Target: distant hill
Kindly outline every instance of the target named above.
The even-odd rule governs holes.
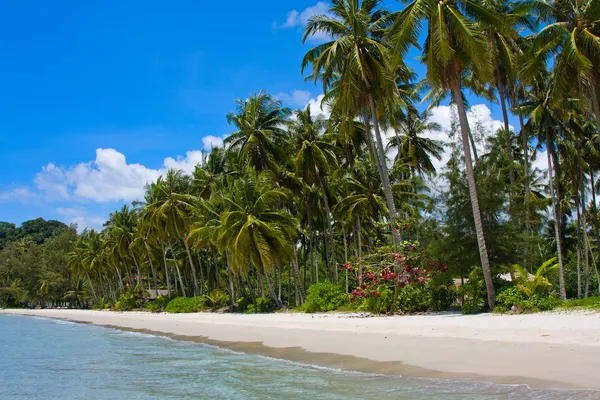
[[[38,244],[42,243],[47,239],[55,236],[66,229],[69,229],[69,226],[59,221],[53,220],[46,221],[42,218],[39,218],[24,222],[18,228],[15,224],[3,221],[0,221],[0,251],[9,243],[26,238]]]

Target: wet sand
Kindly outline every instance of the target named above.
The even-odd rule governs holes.
[[[234,314],[155,314],[140,312],[124,313],[105,311],[69,310],[5,310],[0,313],[7,313],[54,318],[168,336],[180,340],[192,340],[242,352],[349,370],[419,377],[451,378],[528,385],[536,387],[600,389],[600,313],[585,313],[581,312],[511,316],[488,315],[464,316],[456,314],[373,318],[358,318],[354,315],[334,314],[319,315],[291,314],[240,315]]]

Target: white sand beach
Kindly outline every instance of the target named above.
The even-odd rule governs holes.
[[[354,315],[334,314],[275,314],[253,315],[221,314],[154,314],[142,312],[120,312],[76,310],[0,310],[0,314],[15,314],[53,318],[167,335],[182,339],[196,340],[237,350],[354,370],[401,374],[411,376],[442,377],[485,380],[501,383],[526,383],[534,386],[568,388],[600,388],[600,313],[576,312],[527,315],[483,315],[465,316],[455,314],[372,318],[358,318]]]

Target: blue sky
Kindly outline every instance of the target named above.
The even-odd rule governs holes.
[[[282,1],[264,0],[260,2],[233,0],[226,3],[189,1],[165,2],[152,1],[48,2],[24,0],[0,4],[0,58],[0,164],[0,219],[16,223],[39,217],[78,223],[83,226],[98,227],[111,210],[138,197],[145,180],[154,179],[169,166],[190,170],[199,159],[201,150],[215,144],[231,130],[224,115],[235,108],[235,100],[262,89],[276,95],[291,107],[302,107],[320,94],[319,88],[305,82],[300,72],[300,60],[311,44],[301,45],[302,24],[308,16],[325,11],[328,5],[314,1]],[[496,120],[500,114],[498,107],[487,104]],[[396,1],[388,1],[389,6],[397,6]]]

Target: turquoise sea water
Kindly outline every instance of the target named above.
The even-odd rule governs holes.
[[[40,318],[0,315],[0,399],[108,399],[112,400],[131,399],[391,399],[405,400],[426,399],[464,400],[474,399],[600,399],[599,392],[535,390],[522,385],[497,385],[484,383],[412,378],[356,373],[304,365],[257,356],[237,353],[196,343],[184,342],[143,334]]]

